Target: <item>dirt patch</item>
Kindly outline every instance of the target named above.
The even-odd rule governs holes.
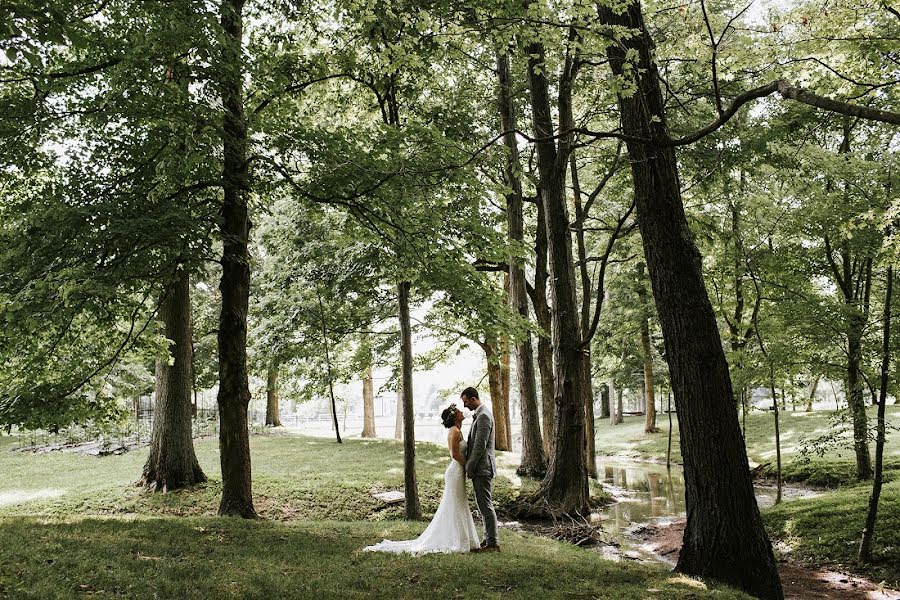
[[[823,568],[812,568],[787,559],[779,559],[778,567],[785,595],[785,600],[900,600],[900,592],[884,588],[866,579],[850,574]],[[685,522],[683,518],[670,522],[643,526],[632,533],[665,562],[674,565],[680,552]]]

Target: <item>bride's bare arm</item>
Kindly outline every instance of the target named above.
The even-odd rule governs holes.
[[[448,445],[451,455],[451,457],[465,467],[466,463],[466,459],[459,450],[462,434],[460,430],[453,426],[448,433]]]

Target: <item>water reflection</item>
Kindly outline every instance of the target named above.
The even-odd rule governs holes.
[[[607,531],[621,533],[634,526],[657,520],[670,520],[685,516],[686,512],[684,475],[682,468],[675,464],[669,472],[663,464],[620,461],[606,461],[602,459],[598,461],[598,472],[602,477],[601,482],[616,501],[602,508],[599,513]],[[773,506],[776,495],[776,487],[769,485],[758,485],[754,488],[759,507]],[[783,496],[785,500],[798,497],[807,497],[815,495],[815,490],[792,486],[784,489]]]
[[[602,474],[602,482],[607,491],[612,494],[616,501],[600,510],[600,514],[607,530],[623,531],[635,524],[643,523],[660,518],[676,518],[685,514],[684,479],[680,468],[674,467],[669,473],[664,466],[650,463],[610,463],[599,461],[598,472]]]

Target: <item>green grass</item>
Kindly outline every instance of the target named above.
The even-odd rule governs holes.
[[[840,443],[827,448],[821,457],[814,454],[808,457],[801,455],[801,449],[811,441],[834,430],[834,412],[828,411],[800,412],[782,411],[780,415],[783,471],[786,480],[817,485],[834,486],[852,482],[855,477],[854,456],[852,449],[848,447],[849,439],[843,438]],[[667,444],[668,418],[664,413],[657,416],[661,432],[656,434],[643,434],[644,417],[640,416],[626,417],[623,424],[611,427],[606,420],[598,420],[596,446],[598,455],[625,456],[642,460],[665,461]],[[775,464],[775,447],[774,418],[772,412],[754,412],[747,416],[746,441],[748,457],[753,465]],[[886,471],[888,478],[895,478],[900,470],[900,433],[889,431],[885,454]],[[674,462],[681,463],[677,417],[673,416],[673,435],[672,456]],[[900,406],[893,405],[885,408],[889,426],[900,428]],[[874,424],[875,408],[869,407],[870,424]],[[764,470],[766,474],[774,474],[773,468]],[[871,452],[874,459],[874,444]]]
[[[360,553],[361,548],[384,538],[414,538],[426,524],[401,521],[402,507],[385,508],[369,492],[402,488],[402,447],[394,441],[347,440],[342,446],[327,440],[283,434],[251,437],[255,504],[263,520],[250,522],[215,516],[220,488],[216,440],[198,440],[196,452],[211,482],[190,490],[155,495],[134,486],[147,452],[143,450],[119,456],[95,457],[58,453],[38,455],[10,451],[14,440],[0,437],[0,583],[0,597],[21,598],[346,598],[661,598],[747,598],[736,592],[673,575],[662,568],[606,561],[594,553],[554,541],[505,530],[501,531],[502,554],[412,557]],[[432,444],[417,445],[419,487],[424,511],[429,515],[436,509],[447,459],[445,450]],[[501,456],[496,488],[501,505],[522,491],[506,457]]]
[[[894,481],[883,486],[873,547],[873,563],[864,567],[855,564],[871,488],[869,484],[846,486],[814,498],[790,501],[764,511],[763,516],[771,535],[787,546],[789,555],[809,564],[837,566],[868,575],[876,581],[884,581],[893,588],[900,587],[900,481]]]
[[[748,597],[727,589],[709,588],[698,581],[676,576],[657,568],[609,562],[581,549],[535,537],[503,531],[501,539],[504,548],[501,554],[411,557],[361,553],[362,546],[385,537],[404,538],[415,536],[423,524],[319,521],[274,522],[202,517],[128,519],[0,517],[0,596],[47,599],[80,597],[107,598],[371,598],[375,599],[452,598],[535,598],[679,599],[696,598],[739,599]]]

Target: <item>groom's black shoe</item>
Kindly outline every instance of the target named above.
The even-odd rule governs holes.
[[[478,551],[483,552],[500,552],[500,546],[496,544],[489,544],[483,543]]]

